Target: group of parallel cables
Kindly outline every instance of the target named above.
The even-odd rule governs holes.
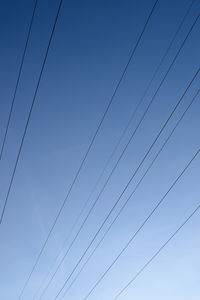
[[[55,270],[52,274],[53,264],[38,288],[34,296],[32,294],[33,299],[43,299],[48,289],[55,278],[56,275],[79,236],[107,186],[131,143],[134,139],[137,132],[149,112],[163,85],[175,64],[186,43],[189,39],[194,29],[198,25],[200,17],[199,12],[194,18],[192,24],[184,38],[181,42],[166,71],[162,77],[155,91],[145,104],[142,114],[137,123],[131,130],[130,136],[110,172],[105,173],[110,163],[120,146],[125,135],[130,128],[137,112],[142,105],[147,94],[150,89],[155,78],[168,55],[196,0],[192,0],[189,4],[186,11],[174,33],[170,42],[161,59],[155,69],[150,80],[147,85],[142,96],[136,101],[136,105],[124,129],[106,163],[102,166],[102,170],[89,195],[85,201],[78,216],[72,225],[63,245],[54,262],[56,266]],[[116,214],[114,213],[121,202],[125,193],[143,165],[148,158],[154,146],[179,107],[184,100],[185,96],[198,76],[200,71],[200,64],[183,91],[176,101],[170,113],[159,129],[138,165],[133,171],[128,181],[117,198],[98,229],[92,237],[88,245],[82,252],[71,272],[67,275],[62,285],[55,296],[52,297],[53,300],[60,299],[67,299],[67,294],[104,240],[130,201],[133,201],[134,195],[169,141],[187,113],[198,98],[200,91],[200,87],[195,93],[156,153],[146,168],[144,173],[133,189],[125,200]],[[72,181],[67,193],[57,213],[39,252],[19,294],[16,299],[22,299],[25,291],[39,262],[61,214],[66,204],[70,199],[70,194],[75,186],[80,173],[97,138],[103,123],[108,113],[123,80],[126,74],[128,68],[134,59],[135,54],[145,34],[146,29],[149,25],[155,11],[159,5],[160,0],[156,0],[153,5],[149,13],[127,61],[111,96],[86,151]],[[154,214],[166,200],[169,194],[199,154],[200,148],[198,148],[190,159],[185,165],[180,173],[174,180],[166,191],[140,225],[132,234],[131,238],[127,242],[109,266],[95,283],[82,300],[88,299],[100,283],[109,272],[142,230],[150,221]],[[0,220],[0,224],[4,220],[7,205],[24,143],[40,84],[59,17],[64,0],[60,0],[58,6],[51,32],[44,57],[24,129],[20,145],[9,184]],[[0,152],[0,158],[2,160],[8,134],[14,106],[29,41],[39,0],[36,0],[34,6],[30,22],[20,66],[15,87],[2,144]],[[185,225],[197,212],[200,208],[200,203],[188,216],[185,220],[166,241],[154,254],[138,271],[132,278],[118,293],[113,299],[114,300],[120,297],[123,293],[152,262]],[[89,251],[97,240],[99,235],[108,223],[109,225],[99,240],[82,265],[81,264]],[[92,197],[103,177],[108,173],[105,181],[96,197]],[[70,236],[73,236],[72,240],[66,249]]]

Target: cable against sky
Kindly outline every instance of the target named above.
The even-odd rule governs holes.
[[[91,213],[100,197],[109,181],[117,166],[124,154],[127,148],[142,122],[149,109],[153,103],[159,91],[167,77],[178,56],[186,42],[198,20],[200,15],[198,14],[196,18],[188,32],[185,38],[173,59],[168,69],[160,83],[156,91],[150,101],[142,116],[137,125],[129,140],[115,165],[108,177],[100,192],[94,202],[86,217],[82,223],[77,233],[68,248],[60,262],[56,270],[51,277],[44,290],[40,298],[41,299],[47,289],[55,276],[74,243]],[[186,89],[184,93],[172,112],[170,116],[163,126],[155,139],[144,157],[137,168],[133,175],[117,200],[95,235],[83,254],[75,267],[72,272],[66,280],[64,285],[66,284],[73,274],[76,269],[91,246],[112,212],[115,208],[128,187],[137,173],[140,168],[153,147],[159,137],[166,126],[168,122],[177,108],[181,102],[185,94],[196,77],[199,71],[198,69],[192,80]]]
[[[115,264],[121,256],[126,250],[143,228],[151,218],[163,202],[169,193],[174,187],[194,160],[198,155],[200,151],[200,149],[198,149],[198,150],[186,166],[179,175],[174,181],[170,187],[161,199],[142,223],[141,225],[132,236],[120,252],[106,270],[100,278],[94,285],[83,300],[85,300],[89,298],[89,297],[103,279],[106,275],[111,269]]]
[[[198,89],[194,96],[187,107],[186,108],[181,116],[178,120],[170,133],[167,138],[164,142],[152,161],[147,168],[147,169],[139,181],[136,185],[134,189],[131,193],[130,195],[122,206],[117,214],[105,232],[102,237],[97,244],[79,271],[66,290],[64,294],[61,298],[62,299],[64,298],[66,294],[70,289],[76,281],[84,269],[86,265],[87,265],[94,254],[105,238],[116,221],[121,214],[124,210],[129,201],[135,193],[138,188],[150,170],[161,153],[165,147],[177,128],[181,122],[185,115],[192,105],[196,99],[200,92],[200,89]]]
[[[147,262],[136,274],[127,284],[113,299],[114,300],[118,299],[125,290],[134,282],[137,278],[148,266],[160,253],[167,245],[175,236],[183,227],[197,212],[200,208],[200,206],[199,204],[196,208],[188,217],[182,224],[170,237],[159,249]]]
[[[196,0],[192,0],[190,4],[180,23],[173,36],[169,44],[153,74],[143,94],[135,108],[122,133],[117,143],[114,148],[105,165],[89,195],[87,199],[83,205],[80,212],[72,226],[67,237],[66,238],[61,249],[54,262],[55,263],[61,255],[63,253],[63,249],[72,234],[85,210],[92,196],[103,176],[109,164],[117,150],[121,142],[132,122],[147,93],[149,90],[155,78],[170,50],[188,15],[195,1]],[[39,291],[45,283],[45,279],[49,277],[50,273],[51,273],[52,267],[51,267],[48,272],[45,276],[43,281],[42,283],[36,292],[34,297],[34,299],[39,292]]]
[[[150,147],[141,161],[137,168],[124,188],[122,192],[118,198],[108,214],[99,228],[89,244],[80,258],[72,271],[65,281],[59,292],[54,299],[57,299],[59,295],[81,262],[84,257],[96,238],[114,210],[120,200],[130,184],[140,168],[148,155],[156,142],[164,129],[168,123],[174,113],[180,104],[183,98],[187,91],[188,90],[198,74],[200,70],[200,68],[199,68],[194,75],[191,81],[187,87],[183,94],[175,106],[168,118],[165,122],[163,126],[160,130]],[[157,90],[147,108],[147,111],[153,101],[163,83],[171,69],[171,68],[176,60],[182,48],[191,32],[195,25],[200,15],[198,14],[196,19],[189,31],[181,46],[175,56],[167,72],[163,78]],[[67,252],[66,252],[59,266],[58,265],[58,269],[62,262],[66,256]],[[49,280],[51,281],[55,275],[57,271],[56,269],[56,271],[53,275],[53,277]]]
[[[114,91],[105,110],[97,128],[93,137],[91,141],[83,159],[78,169],[70,187],[64,200],[58,212],[50,230],[44,243],[38,255],[30,273],[28,277],[25,282],[25,284],[19,297],[18,300],[22,298],[21,297],[37,265],[45,247],[48,241],[60,215],[67,201],[73,187],[78,177],[86,159],[96,138],[104,120],[108,112],[116,94],[129,66],[141,40],[147,26],[154,11],[159,0],[156,0],[148,16],[140,34],[134,47],[122,73]],[[11,188],[12,183],[9,187]],[[8,193],[7,198],[8,200],[8,197],[9,193]],[[7,204],[7,199],[6,202]]]
[[[2,157],[6,141],[9,127],[10,126],[10,122],[12,115],[14,105],[18,88],[20,80],[23,67],[26,54],[29,41],[33,23],[37,6],[38,2],[38,0],[35,0],[35,1],[32,14],[28,31],[24,48],[23,52],[19,69],[17,77],[16,85],[15,86],[14,93],[12,99],[10,108],[6,125],[5,134],[4,132],[3,140],[0,152],[0,159],[1,161]]]
[[[46,62],[48,55],[50,47],[54,34],[61,8],[63,0],[60,0],[57,12],[52,29],[47,47],[44,58],[43,62],[39,76],[35,91],[32,102],[29,112],[26,124],[22,138],[19,150],[15,164],[11,179],[8,190],[2,213],[0,220],[0,224],[1,224],[3,219],[9,196],[14,178],[18,163],[22,149],[24,141],[27,131],[28,127],[31,117],[37,94],[40,84],[42,76]],[[21,294],[20,293],[19,299],[20,299],[23,293],[23,290]]]
[[[42,76],[46,62],[48,55],[50,47],[52,41],[56,26],[63,0],[60,0],[60,2],[56,16],[51,33],[47,48],[45,54],[43,62],[41,69],[36,87],[32,101],[28,116],[23,134],[19,149],[14,167],[12,174],[10,183],[8,189],[5,201],[0,219],[0,223],[1,225],[5,212],[5,211],[9,197],[12,186],[16,171],[19,160],[23,146],[25,138],[29,124],[31,117],[33,109],[36,99],[37,94],[40,84]]]

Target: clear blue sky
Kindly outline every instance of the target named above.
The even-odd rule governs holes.
[[[92,136],[110,98],[154,1],[150,0],[72,1],[64,0],[35,105],[11,192],[4,220],[0,228],[0,299],[5,300],[17,299],[71,183]],[[50,240],[22,298],[31,300],[54,261],[73,223],[87,198],[136,105],[139,100],[191,1],[187,0],[160,0],[111,108]],[[119,252],[150,211],[160,199],[199,147],[200,109],[200,97],[198,97],[159,158],[122,214],[65,299],[82,300],[89,290]],[[200,65],[200,24],[199,20],[144,121],[83,230],[43,299],[53,299],[132,174],[159,130]],[[132,277],[199,203],[199,175],[200,159],[198,156],[191,166],[147,225],[90,297],[96,300],[112,300],[117,293]],[[200,218],[198,213],[155,261],[120,298],[126,300],[138,299],[159,300],[199,300],[200,240],[199,230]],[[59,0],[39,0],[35,19],[3,157],[0,163],[0,208],[2,209],[25,123]],[[3,136],[33,6],[33,0],[7,0],[0,3],[0,63],[0,143]],[[140,117],[200,9],[200,1],[195,1],[190,13],[136,116],[91,200],[94,200]],[[200,77],[197,78],[182,103],[122,200],[118,210],[141,176],[175,123],[199,87]]]

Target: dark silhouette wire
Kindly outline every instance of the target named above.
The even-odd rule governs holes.
[[[178,120],[170,133],[167,138],[164,142],[152,161],[149,165],[147,169],[139,181],[136,185],[134,189],[129,196],[109,226],[95,247],[81,268],[78,272],[75,277],[66,290],[64,294],[61,298],[60,300],[64,298],[66,294],[67,293],[78,278],[87,264],[88,264],[90,260],[107,235],[114,224],[125,208],[129,201],[135,193],[138,188],[148,173],[159,156],[168,142],[175,131],[181,122],[185,115],[192,105],[199,94],[200,93],[200,89],[198,89],[198,90],[181,116]]]
[[[151,218],[163,202],[169,193],[174,187],[191,164],[195,158],[196,158],[200,151],[200,149],[198,149],[198,150],[186,166],[180,174],[175,180],[167,191],[161,199],[157,204],[146,218],[141,225],[137,230],[132,236],[120,252],[113,261],[100,278],[94,285],[86,296],[83,300],[85,300],[89,298],[89,297],[102,280],[115,264],[121,256],[126,250],[133,241],[138,234]]]
[[[200,206],[199,204],[196,208],[188,217],[182,224],[170,237],[159,249],[147,262],[136,274],[128,283],[115,297],[113,300],[116,300],[136,279],[148,266],[160,253],[167,245],[175,236],[182,228],[195,214],[200,208]]]
[[[2,158],[3,153],[5,145],[5,144],[7,137],[8,131],[10,124],[12,114],[15,101],[18,88],[20,80],[24,62],[26,54],[29,41],[33,23],[37,6],[38,2],[38,0],[36,0],[34,6],[33,10],[29,27],[27,35],[24,49],[22,57],[18,74],[16,83],[12,100],[10,108],[7,122],[2,144],[0,152],[0,161]]]
[[[156,0],[149,14],[141,32],[137,41],[133,49],[126,65],[122,73],[115,89],[104,113],[97,128],[88,148],[86,153],[74,178],[72,183],[64,200],[51,228],[43,245],[37,257],[33,267],[29,275],[22,292],[23,294],[23,292],[29,281],[41,256],[46,245],[48,241],[60,215],[65,205],[73,187],[78,177],[84,163],[88,155],[93,144],[100,129],[105,118],[112,103],[120,85],[124,77],[128,67],[131,62],[136,50],[137,49],[140,42],[151,17],[154,11],[159,0]],[[20,298],[21,296],[22,294],[20,294]]]
[[[185,91],[168,118],[153,142],[145,155],[134,173],[126,185],[119,197],[116,201],[114,205],[111,209],[107,216],[92,239],[88,246],[80,258],[72,271],[65,281],[63,285],[58,293],[54,299],[57,299],[60,294],[71,277],[81,262],[84,257],[96,238],[106,222],[112,213],[125,192],[129,185],[130,184],[140,168],[153,147],[159,137],[169,121],[175,111],[181,102],[185,93],[186,93],[193,81],[196,77],[200,69],[198,69],[192,80]],[[185,38],[175,56],[160,84],[152,98],[144,113],[137,126],[134,132],[129,140],[120,157],[117,163],[118,165],[118,163],[129,144],[133,135],[134,135],[139,126],[143,120],[148,110],[152,104],[157,94],[166,78],[172,67],[178,56],[186,41],[199,18],[200,14],[198,14],[195,20]],[[50,280],[51,282],[55,274],[60,266],[64,260],[66,256],[69,251],[69,247],[68,249],[59,265],[57,269]],[[116,167],[116,165],[115,165],[105,184],[106,184],[114,171]],[[101,193],[101,191],[95,202],[93,205],[94,206],[99,197]],[[86,217],[87,218],[89,217],[90,211]],[[81,226],[85,225],[83,224],[83,222]],[[70,248],[71,246],[73,244],[70,244]],[[105,185],[102,187],[104,188]],[[92,206],[91,211],[93,208]],[[85,218],[84,223],[86,220]]]
[[[193,28],[197,21],[199,16],[198,15],[194,22],[180,47],[175,56],[174,59],[170,65],[170,66],[154,95],[151,100],[147,108],[141,118],[138,124],[132,134],[128,142],[125,147],[120,156],[109,175],[105,183],[99,193],[88,213],[79,228],[78,231],[69,246],[63,257],[58,265],[56,269],[50,278],[47,284],[43,290],[41,295],[40,295],[39,299],[42,299],[46,291],[50,285],[56,274],[63,262],[79,235],[87,220],[94,209],[100,197],[111,178],[113,174],[124,154],[128,146],[132,140],[136,133],[139,127],[153,102],[157,94],[168,74],[175,61],[186,41]]]

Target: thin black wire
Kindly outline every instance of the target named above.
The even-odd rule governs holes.
[[[62,211],[70,194],[73,187],[81,170],[84,163],[88,155],[93,144],[100,129],[105,118],[112,103],[120,85],[124,77],[129,65],[130,64],[138,46],[153,13],[159,0],[156,0],[151,10],[145,23],[138,39],[133,49],[126,65],[123,71],[115,89],[110,100],[102,117],[99,124],[93,137],[86,153],[84,157],[76,174],[65,199],[61,206],[61,207],[50,230],[46,239],[38,256],[30,274],[27,280],[23,289],[24,291],[24,289],[28,283],[33,272],[41,256],[46,245],[53,230]]]
[[[80,263],[91,246],[104,225],[111,214],[112,212],[115,208],[128,187],[131,182],[140,168],[146,158],[156,142],[162,132],[180,103],[182,100],[183,95],[180,100],[178,102],[167,120],[158,134],[147,152],[134,173],[130,179],[119,197],[112,208],[107,216],[96,233],[88,246],[81,257],[80,258],[72,271],[65,281],[62,287],[54,299],[57,299],[60,294]],[[180,47],[168,69],[159,86],[151,100],[141,119],[136,128],[135,132],[141,123],[145,115],[153,102],[153,101],[169,72],[184,45],[186,41],[197,21],[200,15],[200,14],[198,14],[186,37]],[[199,68],[193,78],[193,79],[187,88],[184,94],[185,94],[188,88],[189,88],[193,81],[196,77],[200,69],[200,68]],[[131,138],[130,138],[120,157],[118,161],[120,160],[124,152],[128,146],[131,140]],[[55,273],[54,272],[53,276],[54,278],[55,274],[66,256],[66,252]],[[106,184],[114,171],[116,165],[115,165],[105,184]],[[98,197],[86,217],[87,219],[90,213],[90,212],[98,199]],[[86,219],[85,218],[84,223],[85,223]],[[67,254],[68,252],[70,250],[67,250]],[[82,224],[82,228],[83,226],[84,224]],[[52,281],[52,277],[50,280]],[[76,234],[75,239],[77,236]]]
[[[138,126],[130,138],[130,139],[120,157],[113,168],[107,180],[101,190],[96,200],[92,206],[84,220],[80,226],[78,231],[69,246],[63,257],[58,265],[56,269],[50,278],[47,284],[43,290],[41,295],[39,299],[42,299],[43,296],[50,285],[58,270],[62,264],[65,258],[78,237],[84,225],[95,207],[99,199],[110,179],[114,171],[119,163],[125,152],[129,144],[133,138],[139,126]],[[164,59],[171,47],[175,38],[178,33],[178,30],[180,30],[183,23],[192,6],[194,2],[193,0],[186,13],[173,38],[163,57]],[[73,226],[76,226],[76,224],[78,221],[89,200],[90,196],[91,198],[92,193],[91,193],[80,213]],[[154,78],[156,75],[160,67],[163,62],[163,59],[162,59],[152,78]],[[150,86],[153,80],[152,79],[145,92],[147,93],[148,89]],[[148,107],[143,116],[144,117],[147,112],[150,106]],[[127,129],[131,122],[130,123],[130,119],[128,125],[125,129],[125,132]],[[140,102],[142,102],[143,98],[142,98]],[[150,104],[151,105],[153,102],[153,100]],[[144,93],[143,97],[146,95]],[[118,142],[117,146],[117,148],[119,144]],[[115,148],[114,152],[117,149]],[[70,232],[69,236],[72,233]],[[48,273],[47,277],[50,274]],[[103,173],[105,169],[106,168],[104,168]],[[73,227],[72,226],[72,229],[73,231]]]
[[[152,161],[143,175],[128,198],[127,199],[109,226],[98,243],[93,250],[77,274],[63,295],[60,300],[64,298],[66,294],[70,289],[77,279],[82,272],[85,267],[89,262],[92,257],[100,245],[103,241],[114,224],[123,211],[126,206],[133,195],[136,191],[151,168],[161,153],[173,134],[181,122],[187,112],[190,108],[194,102],[200,91],[200,89],[198,89],[198,90],[183,113],[179,119],[163,144]]]
[[[10,192],[13,181],[15,174],[17,166],[21,152],[26,134],[31,116],[34,105],[36,98],[36,97],[41,80],[41,79],[45,65],[49,51],[52,40],[57,22],[62,4],[63,0],[61,0],[59,4],[57,13],[55,19],[52,29],[50,37],[48,44],[43,62],[38,80],[34,95],[31,106],[29,112],[26,124],[21,142],[14,169],[8,191],[6,198],[6,199],[1,217],[0,222],[1,224],[4,214],[5,210]],[[26,283],[23,289],[18,299],[20,299],[22,295],[26,285]]]
[[[175,40],[185,21],[187,17],[190,12],[193,5],[196,0],[192,0],[190,4],[178,27],[174,35],[158,65],[142,96],[136,107],[131,115],[131,116],[118,141],[114,148],[105,165],[88,197],[83,206],[80,212],[71,228],[69,233],[63,244],[62,248],[60,249],[63,249],[69,238],[76,227],[88,204],[92,196],[103,176],[108,166],[115,154],[120,144],[135,116],[144,99],[152,84],[155,78],[170,50]],[[51,267],[49,271],[45,277],[46,279],[50,274],[50,272],[52,268]],[[44,280],[36,293],[36,295],[41,288],[44,283]],[[62,250],[55,259],[55,262],[61,254]]]
[[[79,215],[74,223],[70,232],[75,228],[80,218],[92,195],[96,189],[106,170],[109,164],[116,152],[120,144],[135,116],[144,99],[148,92],[155,78],[170,50],[174,42],[184,23],[193,5],[196,0],[192,0],[190,4],[173,37],[163,56],[160,61],[156,69],[143,94],[134,110],[132,114],[117,143],[107,161],[93,188]]]
[[[146,218],[141,225],[133,235],[113,261],[100,278],[94,285],[83,300],[86,300],[91,294],[99,284],[110,270],[115,264],[121,256],[129,246],[142,229],[145,225],[151,218],[163,202],[164,201],[166,197],[180,179],[185,172],[193,161],[196,158],[200,151],[200,149],[198,149],[198,150],[186,166],[180,174],[175,180],[172,184],[168,190],[157,204]]]
[[[117,91],[122,80],[130,63],[135,52],[138,46],[147,25],[154,10],[158,1],[159,0],[155,1],[154,5],[151,10],[146,21],[144,26],[142,30],[133,51],[125,68],[122,74],[119,82],[116,88],[108,106],[108,109],[111,104]],[[83,227],[86,221],[94,207],[95,206],[93,206],[88,215],[79,229],[78,232],[73,240],[70,245],[64,257],[53,275],[41,295],[40,298],[41,299],[57,272],[64,259],[70,250],[75,241]],[[105,118],[105,113],[102,120],[102,122],[99,124],[102,124],[104,118]],[[66,197],[68,197],[71,190],[70,189]],[[98,127],[98,128],[95,135],[96,135],[100,127]],[[93,142],[92,140],[92,143],[89,145],[91,146]],[[88,153],[86,153],[85,159],[86,157]],[[71,189],[73,185],[74,184],[72,184]],[[119,162],[118,160],[118,162],[117,165]],[[110,177],[108,180],[109,181]],[[89,148],[90,150],[90,147]],[[100,195],[99,196],[100,198]]]
[[[6,197],[0,220],[0,224],[1,224],[3,219],[9,196],[14,178],[16,170],[20,156],[24,141],[28,127],[30,120],[33,108],[35,103],[36,97],[40,83],[43,72],[47,58],[50,46],[52,40],[56,25],[60,10],[63,0],[61,0],[59,6],[55,21],[53,26],[51,34],[48,45],[46,51],[44,59],[42,66],[37,84],[32,102],[29,112],[24,131],[19,149],[13,172],[11,178],[11,179]]]
[[[5,131],[1,148],[0,153],[0,159],[1,161],[2,157],[6,140],[7,139],[7,135],[10,124],[10,122],[12,114],[15,101],[16,95],[18,89],[19,83],[21,76],[23,66],[29,41],[32,27],[38,2],[38,0],[35,0],[35,2],[31,18],[27,35],[24,49],[22,57],[18,74],[16,83],[12,100],[9,113]]]
[[[187,17],[190,12],[193,5],[196,0],[192,0],[190,4],[178,27],[169,44],[155,71],[144,92],[141,98],[133,112],[117,143],[114,148],[105,165],[88,197],[83,206],[80,212],[71,228],[69,233],[63,244],[62,249],[64,248],[64,246],[68,240],[78,223],[93,194],[102,178],[109,164],[116,152],[120,144],[135,116],[144,99],[152,84],[155,78],[170,50],[175,40],[185,21]],[[45,281],[43,281],[35,295],[36,297],[36,295],[43,285]],[[50,274],[52,268],[51,267],[45,278],[47,278]],[[55,260],[56,263],[56,261],[63,251],[63,250],[58,254],[58,255]]]
[[[157,158],[160,154],[170,138],[180,123],[186,113],[190,107],[193,103],[200,91],[200,89],[199,89],[196,94],[191,101],[179,120],[178,121],[170,134],[164,143],[161,148],[158,152],[156,156],[151,163],[144,174],[141,179],[136,186],[134,190],[128,198],[108,228],[101,239],[98,243],[97,245],[89,256],[84,264],[79,271],[76,276],[73,280],[68,288],[65,292],[61,299],[63,299],[71,287],[75,282],[93,255],[102,242],[109,231],[121,213],[130,199],[137,189],[148,172],[151,168]],[[101,278],[92,290],[96,287],[103,278]],[[103,277],[107,274],[103,274],[105,275],[101,277]],[[87,299],[87,297],[83,299]]]
[[[159,249],[151,258],[136,274],[128,283],[113,299],[114,300],[116,300],[136,279],[146,268],[160,253],[174,237],[182,228],[193,216],[200,208],[200,206],[199,204],[196,208],[188,217],[182,224],[171,236]]]

